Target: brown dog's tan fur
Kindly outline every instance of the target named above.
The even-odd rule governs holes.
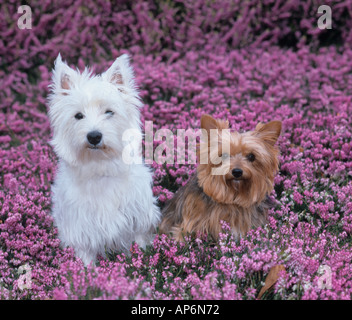
[[[255,130],[243,133],[234,132],[222,135],[222,131],[229,128],[227,122],[215,119],[208,115],[203,115],[201,121],[201,128],[206,130],[209,138],[201,143],[198,154],[199,158],[208,156],[208,160],[214,158],[210,146],[213,138],[210,134],[210,130],[214,129],[218,130],[217,142],[219,146],[216,151],[218,156],[227,156],[231,168],[219,176],[212,174],[212,169],[219,167],[211,162],[198,164],[197,174],[184,186],[177,191],[173,199],[168,202],[163,210],[163,219],[159,227],[160,232],[170,234],[177,240],[182,240],[185,234],[195,232],[210,234],[214,239],[218,239],[219,232],[221,232],[221,225],[219,221],[223,220],[229,223],[235,236],[242,236],[253,227],[265,225],[267,214],[267,210],[271,206],[268,196],[272,192],[274,176],[278,169],[278,159],[279,151],[275,144],[281,132],[281,121],[273,121],[266,124],[259,123]],[[232,168],[240,168],[244,175],[239,179],[235,179],[232,173]],[[229,154],[221,154],[221,146],[226,142],[230,147]],[[249,161],[249,154],[254,155],[255,161]]]

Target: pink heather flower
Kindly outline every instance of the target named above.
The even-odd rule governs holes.
[[[299,193],[296,191],[294,191],[293,195],[293,199],[296,203],[301,204],[303,203],[302,198],[303,200],[303,196]]]

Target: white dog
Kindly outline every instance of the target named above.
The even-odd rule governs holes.
[[[126,143],[123,138],[124,131],[131,129],[141,134],[139,109],[141,105],[134,81],[133,72],[127,55],[120,56],[107,71],[100,75],[92,75],[88,69],[81,73],[65,64],[59,55],[55,63],[49,99],[49,116],[53,131],[52,145],[59,158],[58,170],[55,182],[52,188],[53,196],[53,217],[58,230],[62,245],[73,247],[76,254],[86,265],[95,260],[98,254],[104,255],[107,250],[119,250],[128,251],[133,241],[143,247],[153,239],[153,232],[160,219],[160,213],[151,190],[152,178],[150,170],[143,164],[127,163],[123,159],[123,154]]]

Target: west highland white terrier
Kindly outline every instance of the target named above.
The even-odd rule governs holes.
[[[52,145],[59,158],[58,169],[55,181],[52,187],[53,217],[58,230],[62,246],[72,246],[76,254],[86,265],[95,260],[98,254],[104,255],[108,251],[128,251],[133,241],[143,247],[152,241],[155,229],[160,219],[160,213],[152,193],[152,172],[142,163],[126,163],[123,158],[124,149],[129,142],[122,138],[125,131],[131,129],[141,135],[140,110],[141,102],[135,85],[133,71],[129,63],[129,57],[125,54],[119,57],[108,70],[100,75],[94,75],[86,68],[82,73],[69,67],[61,58],[60,53],[55,62],[49,99],[49,116],[53,132]]]

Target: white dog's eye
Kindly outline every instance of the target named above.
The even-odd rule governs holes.
[[[79,112],[80,113],[77,113],[74,117],[78,120],[80,120],[84,118],[84,115],[83,114]]]
[[[115,113],[113,111],[109,110],[108,110],[104,113],[108,115],[112,115]]]

